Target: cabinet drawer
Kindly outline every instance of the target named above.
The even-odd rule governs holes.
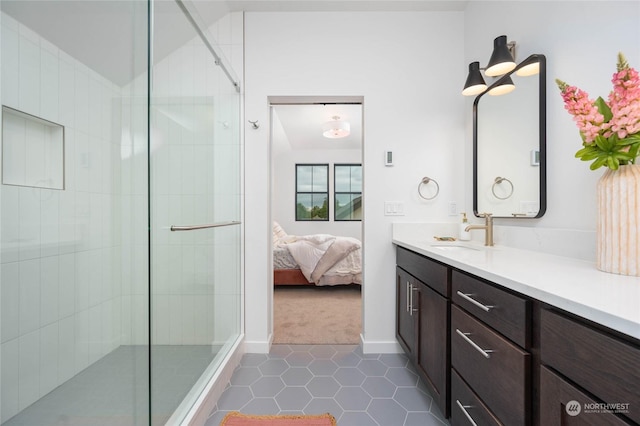
[[[543,366],[540,372],[540,424],[546,426],[629,426],[629,424],[613,414],[594,409],[589,405],[597,402]]]
[[[502,423],[497,419],[477,396],[464,382],[456,372],[455,370],[451,370],[451,415],[450,420],[452,426],[486,425],[495,426],[502,426]]]
[[[396,264],[403,269],[445,297],[449,297],[450,289],[448,277],[448,267],[421,255],[401,247],[397,247],[396,258]]]
[[[559,314],[543,309],[541,313],[541,334],[540,347],[542,363],[550,366],[575,383],[606,403],[629,403],[628,412],[625,416],[640,424],[640,406],[638,402],[640,394],[640,349]]]
[[[460,306],[523,348],[530,348],[530,313],[529,302],[525,299],[514,295],[491,285],[477,278],[455,270],[452,273],[452,298],[454,303]]]
[[[529,424],[530,410],[530,354],[526,352],[457,307],[452,305],[451,316],[451,365],[497,417],[502,423],[512,426]]]

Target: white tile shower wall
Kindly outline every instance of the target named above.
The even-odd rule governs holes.
[[[3,185],[0,189],[2,224],[0,335],[1,351],[1,422],[6,420],[119,345],[121,330],[121,243],[119,210],[122,204],[120,200],[120,89],[9,16],[1,14],[1,52],[2,104],[65,126],[65,191]]]

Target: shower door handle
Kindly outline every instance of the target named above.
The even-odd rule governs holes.
[[[211,224],[191,225],[172,225],[170,228],[171,231],[187,231],[203,229],[221,227],[236,225],[242,224],[240,221],[229,221],[227,222],[220,222]]]

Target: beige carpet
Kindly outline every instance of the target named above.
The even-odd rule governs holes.
[[[359,344],[362,325],[361,290],[360,285],[350,285],[348,286],[326,286],[322,287],[304,286],[279,286],[274,289],[274,344]]]

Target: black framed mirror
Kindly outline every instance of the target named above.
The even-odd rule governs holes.
[[[533,54],[517,65],[515,69],[497,79],[481,94],[476,97],[473,104],[473,209],[476,216],[482,213],[490,213],[497,218],[538,218],[543,216],[546,210],[546,56],[539,54]],[[512,81],[515,87],[511,92],[498,96],[491,95],[497,89]]]

